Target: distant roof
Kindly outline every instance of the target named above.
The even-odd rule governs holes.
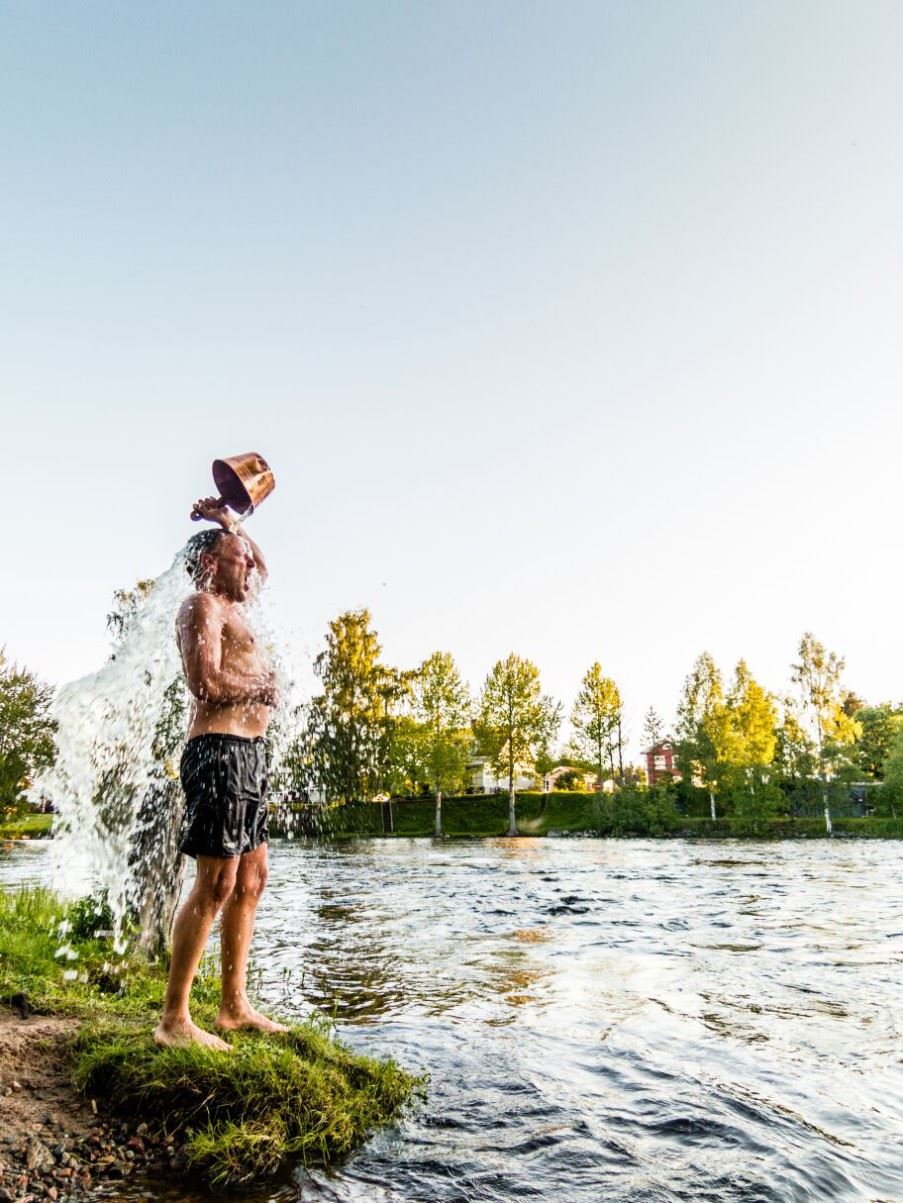
[[[660,741],[643,750],[643,755],[653,754],[658,750],[667,747],[672,747],[675,742],[672,736],[664,736]]]

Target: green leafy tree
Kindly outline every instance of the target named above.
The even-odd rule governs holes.
[[[861,773],[867,780],[883,780],[884,765],[890,755],[897,736],[903,727],[903,712],[888,702],[874,707],[862,706],[850,716],[860,725],[860,733],[856,748],[856,760]]]
[[[526,768],[535,764],[538,755],[548,748],[557,731],[560,720],[560,705],[541,692],[539,670],[533,663],[512,653],[507,658],[496,663],[486,678],[481,694],[475,731],[479,748],[489,757],[496,773],[507,777],[509,797],[509,836],[517,835],[516,817],[515,776],[518,767]]]
[[[792,679],[799,689],[802,721],[806,724],[815,748],[819,776],[822,784],[822,795],[826,829],[829,835],[834,832],[831,817],[829,783],[832,777],[846,775],[855,760],[855,745],[861,731],[859,724],[847,714],[844,708],[845,694],[840,686],[845,663],[843,658],[825,648],[810,632],[803,634],[799,647],[799,662],[793,666]]]
[[[470,729],[472,703],[469,692],[450,653],[436,651],[421,664],[413,680],[413,710],[420,727],[425,773],[435,795],[435,836],[442,836],[441,811],[443,793],[460,787],[464,781],[472,733]]]
[[[882,766],[883,785],[878,792],[879,812],[897,819],[898,808],[903,807],[903,727],[896,734],[887,757]]]
[[[381,680],[377,690],[382,702],[382,714],[378,721],[379,741],[377,790],[390,795],[402,793],[415,793],[422,775],[419,728],[411,712],[413,672],[381,665]]]
[[[314,668],[322,686],[322,692],[311,699],[307,714],[308,753],[302,758],[309,763],[313,780],[323,788],[329,799],[344,801],[372,799],[387,782],[389,745],[386,736],[387,710],[397,697],[398,686],[391,672],[380,660],[381,648],[368,611],[363,609],[341,614],[329,624],[325,650],[315,659]]]
[[[429,781],[429,771],[426,762],[426,743],[424,730],[407,708],[403,712],[387,715],[384,720],[385,762],[380,788],[383,793],[412,796],[421,794]]]
[[[734,826],[746,834],[762,834],[767,831],[768,821],[781,801],[781,793],[769,779],[768,771],[773,761],[777,742],[777,709],[773,699],[752,676],[744,660],[739,660],[726,703],[725,739],[721,757],[724,778],[734,784]]]
[[[585,674],[571,714],[572,734],[571,747],[577,757],[593,766],[600,784],[605,777],[606,759],[611,777],[615,778],[614,755],[620,741],[620,728],[623,706],[620,693],[614,680],[603,675],[600,663],[595,662]]]
[[[676,755],[677,765],[685,781],[699,782],[709,794],[711,819],[717,819],[716,794],[728,733],[728,717],[726,711],[722,676],[713,658],[707,651],[698,657],[685,681],[677,712],[677,740]]]
[[[811,784],[818,771],[816,747],[800,716],[800,702],[798,698],[787,696],[781,699],[781,716],[776,728],[776,740],[773,764],[773,778],[785,796],[793,800],[806,801]]]
[[[753,677],[745,661],[741,659],[736,666],[735,676],[727,697],[728,723],[724,758],[737,766],[754,772],[761,776],[773,761],[776,744],[777,710],[773,699]]]
[[[27,789],[34,774],[51,763],[55,753],[54,737],[56,725],[51,715],[52,689],[30,672],[8,661],[4,649],[0,649],[0,808],[9,813],[16,813],[24,807]]]

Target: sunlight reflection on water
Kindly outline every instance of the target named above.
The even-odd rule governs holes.
[[[903,1126],[903,1078],[900,1067],[903,912],[897,843],[693,844],[677,841],[518,840],[442,842],[401,840],[273,846],[271,884],[261,910],[256,949],[258,987],[270,1006],[299,1017],[315,1006],[334,1016],[342,1037],[366,1052],[394,1055],[410,1068],[431,1073],[428,1101],[396,1130],[378,1135],[350,1163],[330,1173],[301,1171],[276,1194],[308,1200],[511,1200],[532,1194],[560,1201],[635,1200],[890,1200],[903,1198],[899,1149]],[[18,852],[0,862],[0,880],[39,876],[44,857]]]

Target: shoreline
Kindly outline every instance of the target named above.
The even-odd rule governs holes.
[[[443,825],[442,839],[546,838],[551,839],[680,839],[705,842],[733,841],[750,842],[774,842],[837,839],[844,840],[903,840],[903,818],[834,818],[832,835],[827,834],[823,817],[769,819],[758,831],[740,831],[730,818],[716,819],[680,816],[677,825],[666,830],[599,829],[579,805],[545,816],[518,815],[518,836],[508,837],[506,815],[491,813],[492,823],[483,806],[476,813],[480,827],[465,827],[453,821]],[[297,811],[287,817],[274,806],[270,824],[271,838],[289,840],[313,840],[342,842],[353,839],[435,839],[433,804],[406,800],[392,803],[392,831],[384,830],[384,813],[381,804],[353,804],[313,816]],[[21,844],[40,844],[52,839],[52,814],[32,816],[42,821],[23,834],[21,821],[0,825],[0,851]],[[355,824],[352,820],[366,816],[367,821]]]
[[[57,1203],[79,1200],[102,1182],[129,1177],[144,1165],[167,1177],[213,1188],[240,1185],[271,1177],[298,1160],[326,1166],[356,1149],[375,1130],[396,1121],[423,1089],[423,1081],[390,1059],[357,1054],[337,1039],[329,1020],[317,1013],[281,1034],[230,1032],[228,1053],[202,1047],[160,1048],[152,1040],[168,975],[166,963],[149,961],[133,950],[116,953],[103,909],[89,899],[67,905],[48,890],[34,887],[0,888],[0,1203],[43,1197]],[[199,1025],[212,1031],[219,1005],[221,985],[209,962],[202,962],[192,997],[192,1014]]]

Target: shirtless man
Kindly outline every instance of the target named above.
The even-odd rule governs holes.
[[[177,636],[188,686],[195,700],[180,772],[187,805],[182,852],[196,859],[195,883],[174,924],[171,966],[163,1014],[154,1035],[161,1045],[199,1044],[229,1052],[228,1043],[193,1024],[189,1010],[190,990],[216,914],[221,910],[222,996],[216,1024],[222,1031],[249,1027],[271,1032],[288,1030],[251,1007],[246,988],[248,956],[257,906],[267,880],[267,761],[264,737],[276,696],[275,674],[246,622],[242,606],[267,577],[266,565],[259,547],[242,532],[237,534],[231,515],[215,498],[200,499],[194,510],[217,525],[194,536],[188,543],[186,564],[198,590],[183,603],[177,619]]]

